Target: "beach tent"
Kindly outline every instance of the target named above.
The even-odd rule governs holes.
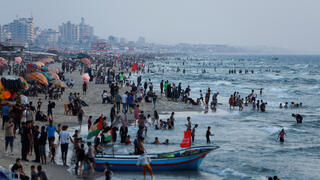
[[[25,77],[25,78],[36,81],[47,86],[48,86],[48,81],[46,77],[42,74],[38,72],[34,72],[27,74]]]

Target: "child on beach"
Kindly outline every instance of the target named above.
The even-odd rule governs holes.
[[[50,148],[49,146],[50,149],[49,158],[51,158],[50,162],[51,161],[53,163],[55,163],[55,159],[56,149],[56,145],[53,140],[52,142],[51,140],[50,144]]]

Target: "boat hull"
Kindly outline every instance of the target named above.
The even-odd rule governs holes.
[[[170,153],[166,153],[165,156],[169,154],[169,156],[165,157],[160,155],[150,154],[151,161],[150,165],[153,171],[168,171],[191,170],[195,170],[199,168],[203,160],[209,152],[219,147],[214,147],[216,148],[206,149],[194,148],[179,150],[181,151],[172,152],[170,157]],[[137,166],[138,158],[140,156],[134,155],[103,155],[99,156],[96,156],[95,161],[95,171],[104,171],[104,163],[109,163],[111,170],[118,171],[138,171],[142,170],[142,166]],[[190,153],[187,155],[183,155],[183,151],[185,153]]]

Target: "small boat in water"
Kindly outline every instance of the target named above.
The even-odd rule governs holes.
[[[148,154],[152,162],[150,163],[152,170],[156,171],[160,171],[189,170],[194,170],[198,169],[202,161],[206,156],[210,152],[219,148],[219,146],[200,146],[194,147],[187,148],[172,152],[166,153],[152,154]],[[137,166],[139,155],[129,155],[111,154],[101,153],[97,154],[94,160],[95,162],[95,171],[104,171],[104,163],[109,163],[111,170],[118,171],[138,171],[143,169]]]

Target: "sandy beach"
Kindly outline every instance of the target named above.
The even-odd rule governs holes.
[[[73,79],[75,83],[73,88],[67,88],[59,100],[50,100],[55,102],[56,106],[53,112],[54,125],[58,126],[59,122],[63,125],[67,125],[70,127],[78,127],[77,116],[65,115],[64,112],[64,104],[68,102],[68,96],[70,92],[80,92],[82,99],[90,106],[82,107],[85,113],[83,121],[85,127],[89,116],[93,116],[93,120],[97,118],[102,114],[107,117],[109,124],[110,122],[109,114],[112,104],[102,104],[101,95],[103,90],[109,90],[108,84],[96,84],[93,82],[88,83],[87,95],[82,95],[82,85],[83,81],[79,71],[75,71],[71,74],[69,73],[65,73],[65,77],[69,79]],[[195,106],[178,102],[169,101],[165,96],[162,97],[158,94],[157,104],[156,109],[159,114],[174,112],[201,111],[204,109],[200,106]],[[20,135],[16,133],[16,137],[14,143],[14,155],[4,155],[4,147],[3,145],[0,151],[0,165],[8,169],[10,165],[14,164],[16,158],[21,158],[21,150]],[[70,179],[78,179],[73,175],[71,174],[70,169],[68,170],[62,166],[48,163],[42,167],[47,173],[49,179],[65,179],[66,175]],[[31,101],[35,104],[40,97],[43,101],[42,110],[45,114],[47,109],[48,99],[46,101],[44,94],[40,94],[36,97],[29,97],[29,102]],[[154,109],[153,108],[152,103],[147,103],[143,102],[139,104],[141,110],[142,110],[147,114],[153,114]],[[30,166],[39,164],[31,162],[23,162],[24,171],[28,174],[30,174]],[[129,124],[134,122],[133,113],[128,115]],[[44,125],[48,125],[48,122],[43,122],[35,121],[35,124],[40,126]],[[129,91],[129,87],[124,87],[120,89],[120,95],[126,91]],[[4,141],[4,131],[0,129],[0,139]],[[121,176],[115,172],[115,178],[122,179],[121,177],[128,178],[128,176]],[[61,66],[60,62],[49,66],[54,67]],[[35,159],[34,154],[28,157],[29,161]],[[58,153],[55,158],[60,160],[60,153]],[[58,146],[58,151],[61,151]],[[71,135],[74,132],[70,132]]]

